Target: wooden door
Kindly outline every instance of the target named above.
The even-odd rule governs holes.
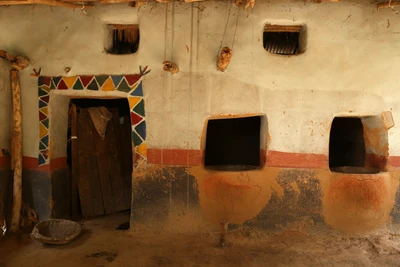
[[[129,112],[121,112],[120,108],[111,107],[107,109],[113,114],[107,125],[104,140],[97,131],[95,127],[89,112],[88,107],[74,105],[71,110],[76,110],[76,115],[70,118],[76,118],[76,123],[72,122],[71,127],[71,132],[76,134],[77,139],[74,140],[75,145],[72,145],[72,180],[76,182],[79,196],[79,200],[83,217],[89,217],[109,214],[120,211],[130,209],[131,201],[131,182],[132,164],[131,139],[130,134],[131,130]],[[108,100],[99,100],[101,103]]]

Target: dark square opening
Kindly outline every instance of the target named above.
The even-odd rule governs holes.
[[[111,29],[112,46],[107,50],[108,53],[113,54],[132,54],[137,52],[139,46],[140,38],[140,34],[138,25],[126,25],[114,24],[109,26]]]
[[[265,49],[269,52],[273,54],[288,55],[293,55],[297,54],[301,52],[300,43],[300,34],[301,26],[270,25],[268,23],[265,27],[263,35],[263,45]]]
[[[260,116],[254,116],[254,117],[219,119],[213,119],[208,121],[207,130],[205,152],[205,166],[209,168],[228,170],[233,170],[254,169],[260,167],[260,140],[261,118]]]
[[[337,168],[342,167],[364,167],[366,159],[366,150],[364,138],[364,131],[362,122],[360,118],[339,117],[335,117],[331,127],[329,149],[329,166],[331,170],[337,171]]]

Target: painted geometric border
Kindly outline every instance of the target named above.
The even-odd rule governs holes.
[[[147,161],[146,129],[145,110],[145,106],[141,79],[144,74],[140,74],[126,75],[100,75],[63,77],[59,76],[55,77],[41,76],[38,79],[39,126],[40,136],[38,162],[38,166],[49,164],[49,142],[50,138],[49,133],[49,128],[50,122],[48,106],[50,99],[50,90],[74,90],[109,91],[119,91],[126,92],[130,108],[132,131],[132,142],[136,152],[136,156],[134,165],[137,166]]]

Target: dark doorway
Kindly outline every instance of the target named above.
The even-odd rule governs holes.
[[[208,121],[205,151],[205,167],[212,168],[227,170],[238,170],[259,168],[260,164],[260,138],[261,116],[254,116],[254,117],[219,119],[213,119]]]
[[[68,162],[71,169],[71,180],[72,212],[73,216],[81,215],[85,217],[92,217],[130,209],[131,199],[132,152],[131,137],[131,129],[129,105],[127,99],[113,99],[109,100],[97,99],[73,99],[70,106],[69,129]]]
[[[331,170],[336,170],[337,167],[365,167],[366,153],[363,126],[362,122],[360,118],[335,117],[331,127],[329,149],[329,166]]]

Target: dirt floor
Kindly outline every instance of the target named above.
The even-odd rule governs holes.
[[[124,231],[114,229],[120,224],[128,221],[128,214],[119,213],[114,215],[85,221],[84,226],[85,230],[82,235],[68,245],[42,245],[35,242],[30,239],[29,233],[21,233],[7,236],[0,240],[0,266],[42,266],[138,266],[291,266],[400,266],[400,230],[392,228],[362,237],[347,237],[334,233],[306,233],[299,231],[283,231],[279,233],[268,233],[247,228],[241,228],[228,233],[227,237],[228,241],[226,247],[222,248],[217,246],[219,239],[218,233],[209,233],[194,235],[139,231],[135,232]]]

